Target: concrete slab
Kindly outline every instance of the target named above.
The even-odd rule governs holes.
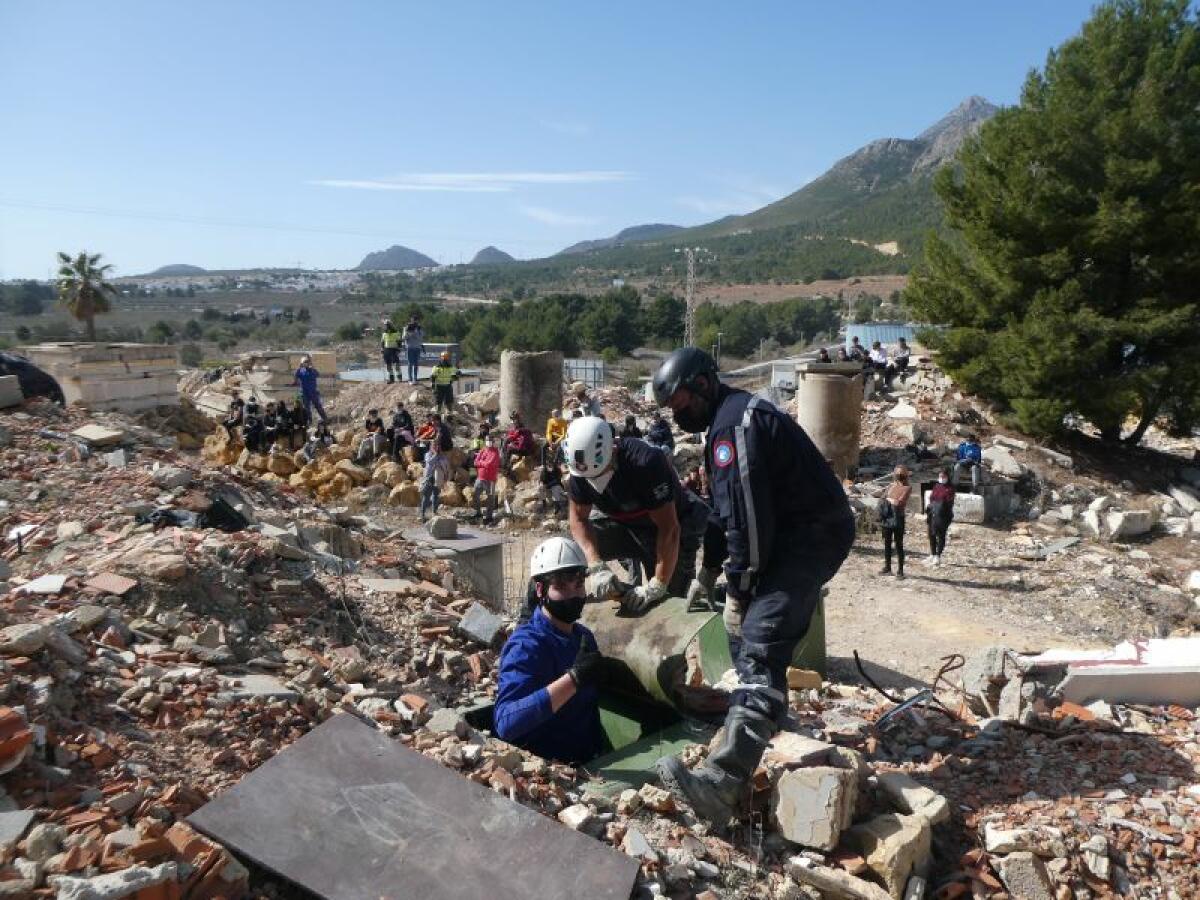
[[[24,396],[19,383],[17,376],[13,375],[0,377],[0,408],[5,408],[15,406],[21,404],[24,400]]]
[[[123,430],[110,428],[95,424],[88,424],[71,432],[72,436],[84,441],[94,447],[101,447],[115,445],[125,439],[126,434]]]
[[[0,852],[6,852],[24,836],[25,832],[36,817],[35,810],[17,810],[15,811],[0,812]]]
[[[627,900],[633,888],[640,863],[449,770],[350,715],[335,715],[188,818],[193,827],[326,900],[376,900],[381,897],[420,897],[426,900],[523,900],[530,897],[583,897],[599,900]]]
[[[1193,665],[1176,667],[1118,665],[1114,666],[1072,667],[1060,687],[1064,700],[1083,705],[1099,700],[1111,703],[1174,704],[1190,708],[1200,706],[1200,658]]]
[[[39,577],[23,584],[16,588],[17,593],[22,593],[52,595],[60,593],[65,585],[66,576],[61,575],[48,574]]]
[[[369,592],[399,594],[409,593],[417,587],[417,582],[406,579],[366,578],[359,580],[362,587]]]
[[[222,694],[236,700],[262,698],[292,701],[300,700],[299,693],[274,676],[258,673],[252,673],[221,678],[224,689]]]

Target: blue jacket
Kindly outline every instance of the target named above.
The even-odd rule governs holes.
[[[705,454],[713,511],[726,536],[728,559],[724,568],[731,591],[740,596],[750,595],[760,577],[771,567],[802,557],[822,572],[835,572],[847,555],[854,537],[853,518],[845,491],[832,469],[803,429],[791,418],[763,399],[722,384],[717,400],[718,407],[708,433]]]
[[[319,373],[314,367],[309,367],[301,366],[296,370],[295,377],[296,381],[299,385],[304,395],[312,397],[318,393],[317,384]]]
[[[552,710],[547,686],[569,670],[583,641],[591,649],[596,649],[596,641],[590,630],[576,622],[570,636],[559,630],[540,608],[506,641],[501,653],[494,717],[496,734],[502,739],[546,758],[571,763],[583,763],[600,755],[604,748],[596,688],[584,686],[554,714]]]
[[[981,447],[977,444],[973,444],[963,440],[957,448],[957,460],[962,461],[968,461],[981,464]]]

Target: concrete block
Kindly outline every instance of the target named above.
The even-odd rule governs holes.
[[[1191,666],[1167,666],[1149,665],[1127,666],[1107,666],[1101,665],[1071,668],[1061,685],[1062,699],[1082,705],[1101,700],[1111,703],[1133,703],[1153,705],[1165,705],[1174,704],[1190,708],[1200,706],[1200,656]]]
[[[441,540],[448,540],[456,538],[458,532],[456,519],[450,516],[434,516],[428,524],[428,529],[431,536]]]
[[[931,824],[938,824],[948,820],[951,814],[949,802],[946,797],[923,785],[904,772],[880,772],[877,776],[878,787],[900,811],[907,814],[920,815],[930,820]]]
[[[72,436],[78,438],[93,447],[103,447],[121,443],[127,436],[123,430],[110,428],[92,423],[72,431]]]
[[[1195,491],[1188,487],[1180,485],[1173,485],[1167,490],[1174,501],[1180,505],[1189,516],[1196,513],[1200,512],[1200,495]]]
[[[5,408],[15,406],[21,404],[24,400],[24,396],[20,386],[18,378],[14,375],[0,377],[0,408]]]
[[[1038,856],[1031,852],[1023,852],[1010,853],[998,861],[997,866],[1000,877],[1011,896],[1017,900],[1056,900],[1053,884],[1045,865]]]
[[[784,774],[776,785],[770,803],[771,818],[784,838],[799,845],[824,850],[832,850],[837,846],[842,832],[851,824],[857,797],[857,775],[851,770],[821,766],[793,770]]]
[[[490,611],[480,603],[473,603],[458,625],[459,632],[468,638],[489,647],[494,647],[498,645],[504,634],[504,620],[498,615]]]
[[[53,876],[48,880],[52,886],[57,887],[57,900],[114,900],[135,895],[152,896],[154,886],[177,882],[177,863],[167,862],[154,867],[134,866],[120,871],[89,878],[80,878],[68,876]]]
[[[6,852],[18,842],[23,837],[25,832],[36,817],[36,812],[32,810],[13,810],[15,811],[0,812],[0,852]]]
[[[815,864],[812,860],[802,856],[796,856],[788,861],[787,870],[793,880],[816,890],[820,896],[834,900],[892,900],[892,895],[879,886],[840,869]]]
[[[983,524],[986,519],[986,501],[983,495],[964,493],[960,493],[955,496],[954,509],[955,522],[969,524]]]
[[[928,871],[931,849],[931,832],[929,820],[919,815],[908,816],[889,814],[878,816],[849,831],[849,841],[859,849],[870,870],[881,879],[893,898],[902,898],[909,879],[914,874],[923,875]]]
[[[1105,526],[1110,540],[1120,540],[1145,534],[1151,530],[1154,524],[1153,514],[1148,510],[1109,511],[1105,519]]]

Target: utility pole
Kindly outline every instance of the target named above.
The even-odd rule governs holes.
[[[688,247],[681,250],[677,247],[675,253],[684,252],[687,264],[685,290],[684,346],[691,347],[696,345],[695,313],[696,304],[695,295],[695,270],[696,254],[704,249]]]

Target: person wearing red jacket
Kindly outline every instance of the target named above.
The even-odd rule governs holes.
[[[510,426],[505,435],[502,447],[502,467],[509,472],[515,457],[523,457],[531,459],[536,451],[536,443],[532,433],[529,428],[525,426],[518,412],[514,411],[510,414]]]
[[[496,491],[501,462],[499,453],[494,445],[494,440],[490,435],[484,438],[484,446],[477,452],[474,462],[476,473],[473,494],[474,515],[477,519],[480,515],[481,501],[486,497],[487,507],[483,517],[484,524],[489,525],[493,524],[496,505]]]
[[[939,472],[938,483],[933,486],[928,496],[926,514],[930,548],[930,554],[925,560],[926,565],[937,566],[941,564],[941,557],[944,552],[947,533],[953,518],[953,511],[955,492],[950,482],[950,470],[943,469]]]

